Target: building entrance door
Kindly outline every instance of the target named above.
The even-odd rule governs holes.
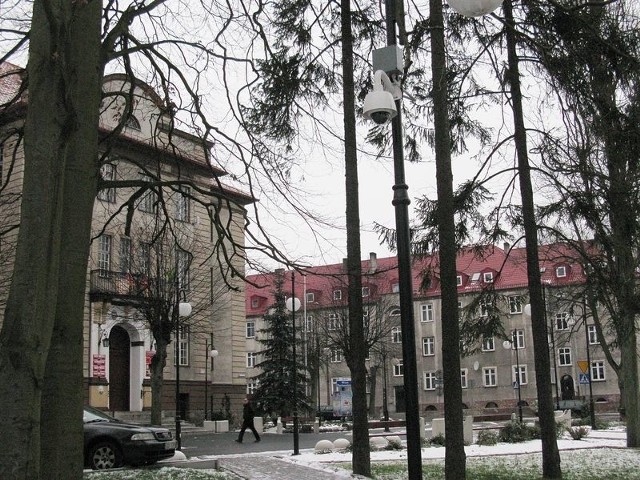
[[[566,374],[562,376],[560,381],[561,385],[561,394],[562,400],[572,400],[575,398],[574,379],[569,375]]]
[[[130,339],[129,335],[125,329],[116,325],[111,330],[109,338],[109,405],[111,410],[118,411],[130,411]]]

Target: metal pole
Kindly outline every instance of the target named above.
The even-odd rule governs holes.
[[[386,364],[387,360],[386,355],[386,351],[383,355],[383,377],[384,375],[383,384],[383,412],[385,423],[385,433],[390,431],[388,423],[389,421],[388,402],[387,377],[387,368]]]
[[[589,391],[590,399],[589,403],[590,413],[590,418],[592,429],[597,430],[596,423],[594,405],[592,384],[591,373],[591,361],[590,357],[589,336],[587,325],[586,304],[586,298],[583,297],[583,323],[585,331],[586,341],[586,348],[588,369]]]
[[[518,347],[517,338],[517,330],[512,330],[512,341],[515,349],[516,355],[516,377],[517,387],[518,405],[519,419],[522,424],[523,421],[523,414],[521,396],[520,366],[519,361]]]
[[[320,344],[317,329],[315,326],[317,322],[314,322],[314,326],[316,345],[317,360],[316,367],[316,374],[317,390],[316,394],[317,400],[317,407],[319,427],[322,423],[321,400],[320,386],[321,388],[320,371]]]
[[[292,293],[292,303],[291,301],[292,309],[292,339],[293,345],[292,349],[293,359],[293,430],[294,450],[293,455],[299,455],[298,411],[297,410],[298,403],[297,386],[297,368],[296,345],[296,327],[295,304],[295,272],[291,271]]]
[[[205,380],[204,403],[204,420],[208,420],[208,413],[207,409],[208,397],[208,374],[209,366],[208,362],[209,354],[209,346],[208,341],[209,340],[205,339]]]
[[[176,257],[176,300],[174,308],[175,324],[175,352],[176,374],[175,410],[175,426],[177,446],[176,449],[181,451],[181,430],[180,407],[180,365],[179,350],[180,328],[180,317],[179,312],[180,296],[177,255]]]
[[[554,381],[556,401],[556,409],[560,411],[560,397],[558,387],[558,376],[557,363],[555,341],[555,337],[554,324],[553,319],[550,323],[551,327],[551,339],[553,352],[552,359],[553,357],[554,375]],[[546,290],[546,289],[543,283],[542,286],[542,290],[544,310],[544,319],[545,325],[549,325],[547,318]]]
[[[399,288],[401,320],[405,400],[408,473],[409,480],[422,479],[421,445],[418,392],[418,385],[413,307],[412,276],[410,253],[410,240],[408,207],[410,203],[405,177],[402,135],[402,112],[400,100],[396,100],[397,115],[392,119],[392,133],[394,172],[394,197],[392,203],[395,208]],[[396,45],[396,0],[385,0],[385,8],[387,45]]]

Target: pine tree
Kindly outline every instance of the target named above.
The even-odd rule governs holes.
[[[258,382],[258,387],[254,395],[259,411],[271,415],[277,415],[284,418],[294,413],[292,372],[296,371],[297,384],[298,413],[311,410],[305,391],[305,386],[308,381],[299,353],[296,354],[298,360],[294,364],[293,348],[294,339],[291,314],[286,308],[286,296],[283,290],[284,274],[279,272],[275,278],[275,302],[264,316],[265,328],[260,330],[261,335],[259,341],[265,348],[258,353],[264,359],[256,366],[262,371],[256,378]]]

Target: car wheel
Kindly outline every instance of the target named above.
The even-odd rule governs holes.
[[[121,455],[118,447],[113,441],[103,441],[105,442],[100,442],[91,447],[89,454],[89,463],[92,469],[96,470],[101,469],[107,469],[117,467],[121,465]]]

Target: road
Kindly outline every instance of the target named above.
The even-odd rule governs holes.
[[[243,444],[236,443],[238,432],[219,433],[203,432],[186,433],[182,435],[182,451],[188,458],[209,455],[220,455],[276,451],[283,451],[290,450],[293,454],[293,433],[278,434],[274,433],[262,433],[260,442],[255,444],[253,434],[249,431],[245,432]],[[352,437],[350,431],[322,433],[299,433],[299,450],[314,448],[319,440],[325,439],[334,440],[338,438],[346,438],[351,441]]]

